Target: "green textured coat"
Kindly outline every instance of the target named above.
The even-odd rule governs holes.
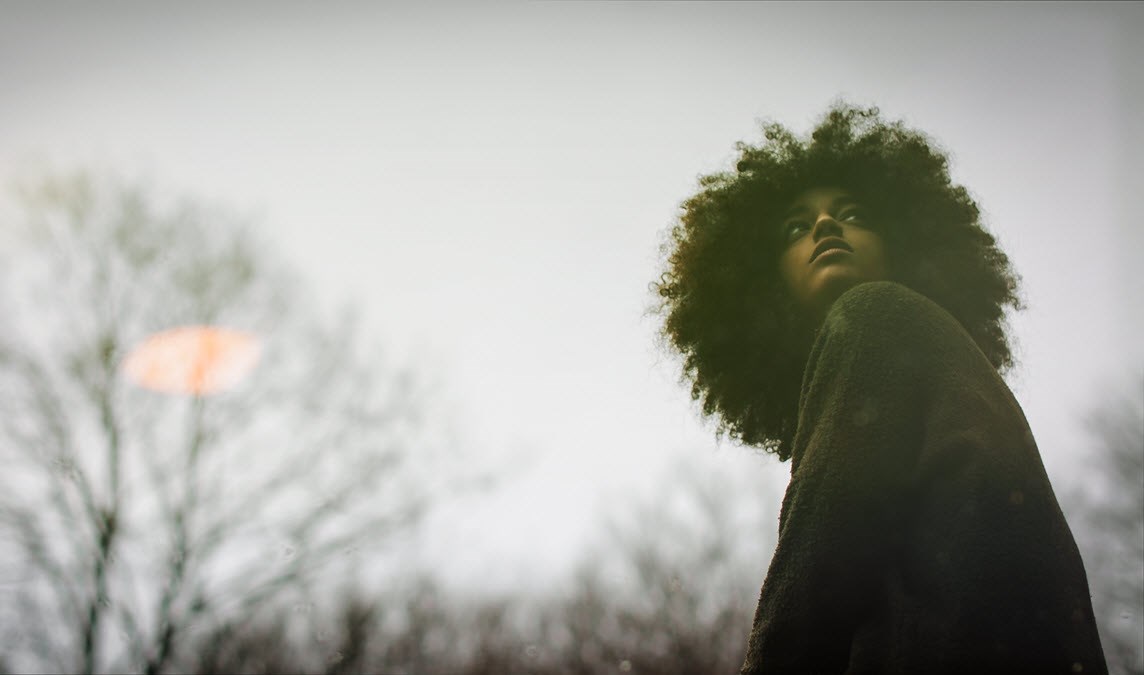
[[[1011,392],[960,324],[937,304],[897,283],[873,282],[851,288],[834,304],[813,346],[804,376],[789,486],[783,501],[777,547],[764,583],[742,673],[1107,673],[1092,610],[1088,584],[1078,549],[1057,502],[1029,427]]]

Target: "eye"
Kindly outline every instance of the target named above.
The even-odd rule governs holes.
[[[793,219],[785,222],[782,229],[785,240],[789,243],[796,240],[811,229],[811,224],[804,220]]]
[[[861,207],[855,206],[847,207],[840,211],[838,215],[838,220],[846,222],[854,222],[861,223],[866,221],[866,213]]]

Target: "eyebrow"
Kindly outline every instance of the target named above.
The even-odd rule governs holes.
[[[831,200],[829,207],[831,211],[845,205],[855,205],[860,204],[860,201],[852,195],[841,195]],[[785,220],[798,213],[805,212],[809,208],[804,204],[789,207],[784,213],[780,219]]]

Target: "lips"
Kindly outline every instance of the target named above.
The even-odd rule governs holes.
[[[813,261],[823,253],[835,249],[841,249],[849,252],[853,252],[852,247],[843,239],[835,237],[829,237],[824,239],[816,246],[808,263]]]

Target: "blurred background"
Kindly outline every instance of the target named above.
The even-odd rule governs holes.
[[[806,133],[834,99],[873,106],[930,134],[951,153],[953,178],[969,188],[1022,279],[1026,310],[1010,318],[1019,363],[1009,376],[1085,558],[1105,646],[1114,673],[1144,673],[1144,366],[1139,198],[1144,178],[1140,33],[1144,14],[1139,3],[501,3],[497,4],[18,2],[0,4],[0,440],[5,466],[0,512],[0,668],[12,672],[717,673],[737,670],[774,538],[788,465],[717,438],[678,379],[679,361],[657,347],[651,283],[659,274],[663,237],[700,175],[731,167],[736,141],[759,142],[763,120]]]

